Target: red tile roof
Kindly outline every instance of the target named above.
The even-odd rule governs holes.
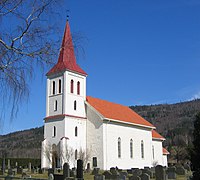
[[[80,68],[76,61],[74,50],[71,33],[70,30],[69,22],[67,21],[65,30],[63,38],[62,43],[58,60],[57,64],[47,73],[47,76],[56,73],[63,71],[68,70],[75,72],[76,72],[83,75],[87,75],[85,71]]]
[[[171,154],[166,150],[168,149],[163,148],[163,155],[166,155]]]
[[[152,130],[152,138],[155,139],[165,140],[165,138],[159,134],[159,133],[154,130]]]
[[[153,128],[155,128],[152,124],[147,121],[132,110],[129,107],[114,103],[103,100],[96,98],[92,98],[94,97],[87,96],[87,102],[101,114],[104,118],[116,120],[128,123],[131,123],[142,126],[147,126]]]

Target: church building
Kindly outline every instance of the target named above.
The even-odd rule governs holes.
[[[89,162],[91,168],[97,167],[101,169],[106,170],[116,166],[121,169],[139,168],[150,167],[157,165],[167,166],[167,159],[168,151],[164,149],[162,144],[165,139],[155,131],[156,127],[147,121],[128,107],[122,105],[86,95],[86,85],[87,73],[77,64],[70,29],[69,22],[67,21],[57,64],[47,73],[46,110],[46,116],[44,119],[44,141],[42,142],[41,161],[42,168],[49,168],[54,167],[61,168],[65,162],[69,163],[71,168],[76,166],[77,159],[83,159],[85,168]]]

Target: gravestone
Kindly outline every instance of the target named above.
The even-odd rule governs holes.
[[[99,174],[99,170],[101,169],[97,168],[94,168],[92,172],[92,175],[96,175]]]
[[[49,168],[48,171],[48,177],[49,175],[50,174],[55,174],[55,169],[53,168]]]
[[[113,175],[108,171],[104,171],[103,174],[105,177],[105,179],[111,179],[111,175]]]
[[[36,173],[36,169],[34,167],[32,170],[31,168],[31,173],[34,174]]]
[[[160,165],[157,165],[155,169],[155,179],[158,180],[166,180],[166,172],[164,168]]]
[[[183,168],[185,167],[179,166],[176,168],[176,171],[177,175],[185,175],[186,174],[186,170]]]
[[[48,180],[54,180],[54,175],[50,173],[48,177]]]
[[[10,169],[11,168],[10,163],[10,159],[8,159],[7,164],[7,169]]]
[[[43,170],[40,168],[39,167],[38,172],[39,174],[43,174]]]
[[[136,169],[132,169],[132,174],[136,176],[138,176],[142,175],[142,170],[141,170],[137,168]]]
[[[167,171],[168,179],[176,179],[176,167],[168,167]]]
[[[70,167],[68,163],[64,163],[63,168],[63,177],[64,179],[70,177]]]
[[[78,180],[82,180],[83,178],[83,161],[79,159],[78,161],[77,159],[77,175],[76,176]]]
[[[11,176],[15,175],[14,171],[12,169],[8,169],[8,175]]]
[[[18,162],[16,162],[15,165],[15,167],[18,167]]]
[[[31,172],[31,162],[29,162],[28,167],[28,171]]]
[[[134,174],[132,172],[134,171],[131,169],[127,169],[127,173],[130,174]]]
[[[128,173],[124,171],[119,172],[120,176],[123,175],[127,177],[128,175]]]
[[[151,168],[146,168],[142,170],[142,174],[146,174],[145,173],[149,175],[151,179],[152,177],[153,179],[153,172],[149,169]]]
[[[105,180],[105,176],[100,174],[98,174],[94,176],[94,180]]]
[[[141,180],[150,180],[150,176],[147,174],[145,173],[140,176]]]
[[[70,177],[71,177],[75,178],[76,176],[76,169],[74,168],[73,167],[71,171],[70,169]]]
[[[119,176],[119,180],[126,180],[126,176],[121,174]]]
[[[63,180],[64,179],[63,176],[64,175],[58,174],[54,174],[54,180]]]
[[[116,168],[112,167],[110,169],[111,174],[114,175],[119,175],[118,170],[117,172]]]
[[[23,172],[23,171],[22,167],[17,167],[17,174],[22,174]]]
[[[89,173],[91,172],[90,163],[87,163],[87,165],[86,172]]]
[[[142,179],[138,176],[131,176],[130,175],[129,180],[140,180]]]

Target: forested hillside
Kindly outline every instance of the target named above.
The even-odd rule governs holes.
[[[6,156],[12,158],[34,158],[39,159],[41,155],[41,143],[43,140],[43,127],[38,127],[40,128],[35,128],[27,130],[21,131],[16,132],[5,135],[1,135],[0,138],[0,150],[2,156],[2,153],[6,153]]]
[[[147,120],[156,126],[158,132],[163,135],[166,139],[164,144],[170,152],[170,159],[181,161],[188,159],[188,150],[191,146],[192,140],[193,122],[196,114],[200,111],[200,100],[195,100],[193,101],[184,102],[173,104],[150,105],[148,106],[131,106],[130,108],[135,111]],[[19,158],[40,158],[41,143],[43,139],[43,127],[35,128],[28,130],[21,131],[0,136],[0,152],[6,152],[8,157]]]
[[[190,149],[192,142],[193,122],[197,113],[200,112],[200,100],[198,99],[199,100],[187,101],[189,102],[184,102],[173,104],[163,104],[159,105],[141,106],[131,106],[130,108],[132,109],[143,117],[150,122],[155,125],[158,132],[166,138],[166,140],[164,144],[168,149],[171,153],[170,158],[178,161],[182,161],[186,159],[188,159],[188,149]]]

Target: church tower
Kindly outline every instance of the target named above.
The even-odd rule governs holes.
[[[41,157],[42,161],[42,168],[57,167],[62,167],[63,163],[69,161],[65,158],[69,155],[69,150],[73,152],[74,157],[70,157],[70,164],[75,164],[77,157],[77,152],[86,149],[86,115],[85,111],[86,89],[86,78],[87,74],[82,70],[76,62],[72,38],[70,30],[69,22],[67,21],[64,34],[57,64],[47,73],[46,109],[46,113],[44,129],[44,140],[42,144],[42,153]]]

